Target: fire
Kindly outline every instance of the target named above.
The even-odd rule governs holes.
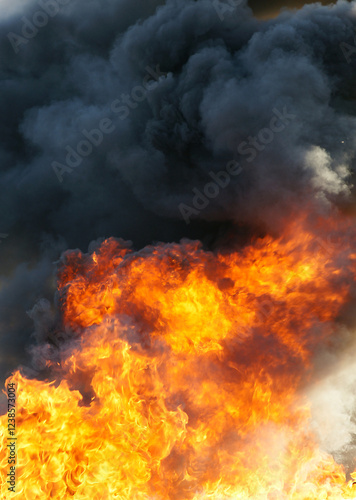
[[[17,385],[17,488],[10,498],[19,499],[222,500],[299,500],[356,499],[356,490],[352,480],[347,480],[344,469],[319,448],[310,426],[310,408],[302,388],[317,375],[313,360],[338,334],[338,318],[350,298],[356,270],[356,254],[352,252],[355,239],[351,223],[336,219],[312,227],[297,219],[281,237],[266,236],[239,250],[215,253],[204,250],[199,242],[184,241],[179,244],[162,244],[135,252],[123,241],[108,239],[91,255],[68,251],[60,270],[58,288],[65,331],[72,332],[72,341],[63,345],[60,363],[51,362],[55,382],[26,379],[18,370],[11,378]],[[0,418],[2,499],[9,498],[6,485],[7,463],[6,415]]]

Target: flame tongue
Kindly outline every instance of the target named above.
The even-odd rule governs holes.
[[[13,498],[181,500],[222,499],[291,500],[356,498],[355,488],[332,458],[319,450],[308,424],[309,414],[308,404],[300,390],[313,374],[313,352],[328,341],[336,330],[335,321],[350,295],[350,277],[355,276],[355,258],[342,238],[350,238],[350,228],[343,227],[337,231],[341,242],[336,245],[303,229],[297,221],[283,239],[263,238],[239,253],[213,254],[204,251],[198,243],[186,242],[179,245],[162,245],[134,253],[122,242],[107,239],[98,251],[89,256],[76,252],[67,253],[59,284],[65,326],[81,334],[64,351],[60,368],[53,366],[62,381],[58,386],[26,379],[18,371],[13,378],[18,384],[18,486]],[[6,478],[7,462],[5,444],[1,452],[1,474]],[[90,404],[84,404],[77,388],[92,396]],[[6,421],[1,417],[1,438],[6,444]],[[6,496],[6,479],[0,493]]]

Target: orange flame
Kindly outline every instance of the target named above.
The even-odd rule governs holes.
[[[350,224],[336,220],[307,231],[299,220],[280,238],[264,237],[238,252],[214,253],[205,251],[199,243],[184,241],[180,244],[160,245],[134,253],[124,242],[108,239],[91,256],[69,251],[59,275],[59,289],[65,328],[75,333],[73,340],[62,348],[60,366],[51,363],[57,382],[48,383],[27,379],[18,371],[10,379],[17,384],[17,483],[13,499],[223,500],[295,500],[356,499],[356,490],[351,481],[347,482],[343,468],[319,448],[309,425],[309,405],[301,390],[315,373],[313,362],[315,350],[325,348],[337,331],[337,319],[348,300],[355,275],[355,255],[351,249],[355,241]],[[7,489],[7,416],[0,418],[0,439],[3,444],[0,454],[1,499],[10,498]]]

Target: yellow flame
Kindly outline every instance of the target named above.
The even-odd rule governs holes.
[[[111,238],[91,257],[74,252],[67,254],[65,266],[61,269],[59,285],[66,328],[76,332],[78,339],[65,347],[60,365],[50,363],[59,381],[51,383],[27,379],[18,372],[11,376],[17,387],[17,465],[16,494],[7,491],[7,416],[0,417],[0,451],[1,499],[186,500],[222,499],[247,500],[325,500],[356,499],[356,490],[352,480],[347,483],[343,467],[319,449],[309,426],[309,404],[299,390],[310,378],[313,366],[312,352],[335,332],[334,321],[348,298],[350,278],[355,276],[355,258],[348,245],[315,245],[316,237],[297,221],[281,239],[267,237],[257,240],[240,252],[212,253],[204,251],[198,243],[186,242],[179,245],[161,245],[135,254]],[[350,228],[334,223],[339,235],[350,237]]]

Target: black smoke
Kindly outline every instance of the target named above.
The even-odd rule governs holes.
[[[277,231],[293,215],[309,206],[317,213],[327,213],[334,206],[345,208],[352,203],[356,118],[354,82],[356,74],[354,47],[356,2],[340,1],[334,6],[309,5],[297,12],[286,11],[274,20],[258,21],[246,1],[182,0],[113,0],[19,1],[2,7],[0,18],[1,81],[0,105],[1,121],[1,233],[9,235],[1,241],[0,313],[1,317],[1,376],[9,373],[19,362],[27,362],[25,352],[31,343],[32,321],[25,313],[42,297],[52,298],[55,287],[55,262],[65,248],[80,248],[85,251],[91,241],[111,236],[132,240],[136,249],[155,241],[177,241],[183,237],[198,238],[210,245],[231,224],[253,231]],[[283,113],[292,117],[270,135],[271,120]],[[79,144],[92,137],[91,154],[78,156]],[[247,144],[260,134],[268,141],[255,147]],[[227,168],[236,168],[227,178]]]

